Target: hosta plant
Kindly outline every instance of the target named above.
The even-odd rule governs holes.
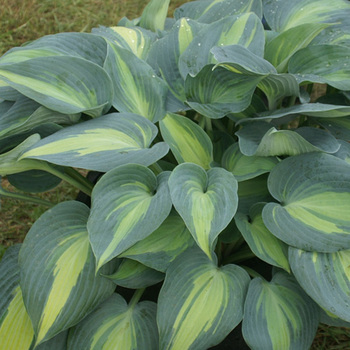
[[[151,0],[138,19],[122,19],[117,26],[96,28],[90,33],[64,33],[46,36],[5,53],[0,59],[0,174],[23,193],[11,193],[1,189],[1,195],[40,202],[32,193],[47,191],[64,179],[82,192],[77,199],[53,205],[45,202],[50,208],[33,224],[22,244],[9,248],[2,259],[0,270],[0,349],[138,350],[204,350],[227,340],[231,349],[238,348],[228,335],[240,324],[245,341],[251,349],[309,349],[320,323],[348,326],[350,321],[350,79],[350,2],[341,0],[202,0],[189,2],[176,9],[173,18],[167,18],[169,0]]]

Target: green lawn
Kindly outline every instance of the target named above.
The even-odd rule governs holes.
[[[131,19],[139,16],[147,3],[146,0],[59,0],[0,0],[0,56],[12,47],[18,46],[47,34],[71,31],[83,31],[88,32],[94,27],[101,25],[109,26],[116,25],[119,20],[125,16]],[[21,241],[33,222],[45,211],[45,207],[25,203],[10,199],[2,199],[0,213],[0,257],[5,247]],[[350,333],[349,329],[321,326],[312,348],[314,350],[343,350],[350,349]],[[55,189],[40,196],[55,203],[65,200],[73,199],[78,193],[67,184],[62,184]],[[169,15],[177,6],[189,0],[172,0]],[[4,188],[13,190],[7,181],[3,179],[2,184]]]

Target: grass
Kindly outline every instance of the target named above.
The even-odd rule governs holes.
[[[101,25],[109,26],[116,25],[121,18],[125,16],[131,19],[139,16],[148,1],[142,0],[84,0],[0,0],[0,56],[12,47],[19,46],[28,41],[34,40],[44,35],[69,31],[88,32],[94,27]],[[17,200],[2,198],[0,213],[0,257],[8,246],[21,242],[33,223],[48,207],[26,203]],[[343,350],[350,349],[350,329],[320,325],[317,335],[312,346],[311,350]],[[61,183],[58,187],[46,193],[37,195],[41,198],[56,203],[76,198],[77,190],[65,183]],[[175,8],[190,0],[171,0],[170,15]],[[6,179],[2,179],[1,184],[4,189],[12,191],[15,190]]]

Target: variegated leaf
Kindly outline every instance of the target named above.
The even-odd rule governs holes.
[[[238,182],[250,179],[258,176],[262,174],[270,172],[274,166],[278,163],[278,159],[275,157],[270,157],[248,156],[244,155],[239,149],[238,143],[236,143],[227,148],[222,158],[222,165],[225,169],[229,171],[234,175]]]
[[[278,72],[281,73],[287,72],[288,63],[290,58],[294,53],[303,48],[308,46],[313,39],[324,29],[330,25],[323,23],[304,23],[283,32],[277,36],[266,45],[265,50],[264,58],[273,64]]]
[[[157,178],[150,169],[136,164],[127,164],[118,167],[108,172],[99,180],[92,193],[92,205],[88,223],[89,238],[97,261],[96,270],[138,242],[146,238],[159,227],[169,214],[172,206],[168,186],[169,173],[163,171]]]
[[[140,241],[122,253],[119,257],[125,257],[139,261],[147,266],[162,272],[165,272],[172,261],[185,250],[193,246],[194,241],[183,220],[175,211],[172,211],[159,228],[146,238]]]
[[[29,350],[33,341],[34,335],[32,324],[24,306],[21,289],[19,285],[19,278],[18,253],[21,245],[15,245],[15,246],[8,248],[0,263],[0,350]]]
[[[282,268],[290,273],[290,269],[288,259],[288,246],[273,235],[265,226],[262,217],[262,211],[264,204],[257,203],[250,210],[249,217],[241,213],[237,213],[235,216],[235,221],[238,228],[254,254],[271,265]]]
[[[329,133],[321,129],[310,127],[301,127],[295,130],[278,130],[271,124],[259,121],[253,124],[246,125],[236,133],[239,139],[239,146],[242,153],[247,156],[269,156],[296,155],[311,152],[321,152],[334,153],[339,150],[340,145],[335,138]]]
[[[172,113],[167,113],[166,117],[159,123],[161,133],[164,140],[168,144],[178,163],[191,162],[199,165],[208,170],[213,159],[213,146],[209,137],[200,126],[188,118]]]
[[[114,92],[113,101],[113,105],[119,112],[128,112],[138,114],[156,123],[165,116],[165,101],[168,90],[167,85],[161,78],[157,77],[153,69],[144,61],[139,58],[132,52],[121,47],[109,40],[107,55],[104,67],[112,79]]]
[[[308,252],[303,250],[289,247],[289,259],[292,271],[299,283],[308,294],[312,298],[323,308],[329,312],[350,323],[350,276],[349,272],[350,260],[350,250],[342,250],[337,252],[331,253]]]
[[[83,112],[93,117],[96,117],[109,110],[112,100],[112,82],[108,74],[101,67],[94,63],[78,57],[60,56],[54,56],[50,57],[40,57],[17,63],[0,65],[0,78],[22,94],[36,101],[46,107],[55,111],[66,114],[71,114]],[[68,72],[67,70],[68,65],[70,67]]]
[[[175,10],[174,17],[177,19],[184,17],[190,18],[202,23],[210,23],[215,22],[225,17],[250,12],[254,12],[260,19],[262,16],[262,6],[261,1],[257,0],[239,1],[241,0],[203,0],[194,2],[194,1],[186,3],[179,7]]]
[[[299,83],[309,82],[320,83],[325,83],[338,89],[343,90],[350,90],[350,82],[348,78],[350,73],[350,66],[349,62],[350,56],[350,47],[335,45],[314,45],[300,50],[291,57],[288,66],[289,73],[294,74]]]
[[[164,274],[151,268],[146,266],[139,262],[131,259],[123,259],[114,273],[110,275],[103,275],[112,281],[117,285],[127,288],[133,289],[137,289],[146,288],[160,282],[165,278]]]
[[[88,207],[79,202],[71,201],[62,203],[49,210],[37,220],[28,233],[25,239],[19,254],[20,276],[20,285],[23,292],[23,300],[33,325],[36,338],[36,345],[40,344],[76,324],[95,308],[99,304],[111,295],[115,288],[114,283],[105,278],[95,274],[95,260],[89,242],[86,224],[89,213]],[[113,271],[113,263],[102,269],[100,273],[109,274]]]
[[[165,22],[167,16],[170,0],[150,0],[144,9],[140,19],[139,25],[144,28],[149,29],[155,32],[158,30],[164,30]]]
[[[173,171],[169,179],[169,185],[171,197],[174,206],[183,219],[196,242],[201,249],[206,253],[209,258],[213,258],[213,247],[215,240],[220,233],[229,223],[232,219],[237,209],[238,204],[237,187],[237,181],[231,173],[222,168],[214,168],[207,171],[197,165],[190,163],[185,163],[176,167]]]
[[[21,159],[36,159],[45,160],[51,163],[105,172],[112,169],[117,166],[129,163],[135,163],[147,166],[154,163],[168,153],[169,148],[164,142],[158,143],[149,148],[158,131],[155,125],[143,117],[129,113],[112,113],[92,120],[62,129],[54,134],[43,139],[22,155]]]
[[[21,62],[38,57],[59,56],[70,56],[82,58],[97,64],[102,67],[107,53],[107,44],[102,38],[88,33],[76,32],[65,33],[59,33],[52,35],[47,35],[20,47],[16,47],[11,49],[0,58],[0,64],[9,64]]]
[[[310,299],[291,276],[283,272],[277,272],[270,283],[261,278],[256,278],[250,283],[245,303],[242,327],[242,332],[245,339],[250,348],[254,350],[278,350],[282,349],[299,350],[305,350],[309,349],[316,333],[319,321],[319,309]]]
[[[237,265],[227,265],[219,268],[202,252],[197,248],[194,250],[190,250],[181,255],[171,264],[166,273],[166,278],[158,299],[157,321],[160,335],[160,349],[164,350],[191,349],[206,349],[221,342],[231,330],[235,328],[242,318],[244,300],[250,279],[247,273]]]
[[[285,159],[271,171],[268,182],[269,191],[279,203],[268,203],[263,210],[263,220],[268,229],[277,237],[291,246],[310,251],[331,252],[350,248],[350,218],[348,214],[350,209],[350,165],[341,159],[324,153],[309,153]]]
[[[84,350],[88,349],[95,350],[108,350],[115,349],[132,350],[136,349],[149,350],[158,349],[158,335],[156,321],[156,304],[149,301],[144,301],[136,304],[130,303],[129,306],[119,294],[113,294],[109,299],[99,306],[94,311],[75,327],[71,329],[68,340],[67,350]]]
[[[209,118],[216,119],[222,118],[230,113],[237,113],[242,111],[248,107],[251,101],[252,97],[257,85],[264,77],[260,75],[246,75],[229,71],[219,66],[213,70],[214,65],[206,65],[195,77],[187,76],[185,83],[186,103],[193,109]]]
[[[235,44],[246,48],[258,56],[263,56],[265,39],[262,23],[260,19],[253,13],[247,13],[239,16],[226,17],[221,20],[204,27],[194,38],[180,57],[179,62],[179,66],[180,72],[184,79],[187,75],[196,76],[206,65],[218,63],[211,52],[212,47],[231,45]]]
[[[134,53],[137,57],[141,59],[145,59],[152,44],[156,38],[154,34],[149,31],[143,29],[139,27],[134,27],[130,28],[122,26],[118,26],[108,27],[100,26],[97,28],[93,28],[92,33],[103,37],[111,41],[117,45]]]
[[[46,163],[38,160],[30,159],[26,159],[20,160],[21,155],[28,149],[35,144],[40,140],[40,136],[37,134],[33,134],[27,138],[17,146],[7,152],[0,155],[0,175],[7,175],[14,174],[34,169],[39,170],[49,170],[50,166]]]
[[[75,123],[80,119],[80,114],[64,114],[50,110],[40,105],[36,102],[25,97],[26,96],[21,96],[6,112],[0,115],[0,136],[1,138],[30,131],[32,129],[45,123],[52,123],[68,125]]]
[[[263,0],[264,11],[264,15],[271,29],[278,32],[282,32],[305,23],[330,23],[345,22],[350,13],[350,6],[347,1],[337,0],[330,2],[326,0],[319,0],[316,2],[313,0],[301,0],[297,1],[279,0],[277,4],[268,0]]]
[[[203,26],[196,22],[187,18],[182,18],[177,21],[169,32],[164,36],[155,42],[152,46],[148,56],[147,61],[166,82],[169,88],[167,103],[167,111],[185,110],[187,107],[184,103],[186,99],[184,87],[184,80],[180,73],[178,66],[179,58]]]

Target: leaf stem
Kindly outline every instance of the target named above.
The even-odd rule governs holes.
[[[146,288],[142,288],[144,289],[140,289],[136,290],[134,294],[129,303],[129,307],[131,308],[134,308],[136,304],[137,304],[144,292]]]
[[[75,169],[67,167],[68,168],[63,168],[63,172],[61,169],[51,166],[46,169],[46,170],[52,174],[56,176],[69,183],[83,192],[89,196],[91,196],[93,185],[92,183],[78,172]]]
[[[245,269],[251,277],[256,278],[254,277],[259,277],[264,279],[262,275],[261,275],[257,272],[251,268],[243,265],[240,266]]]
[[[160,165],[157,162],[152,164],[148,167],[154,172],[155,175],[158,175],[163,172],[163,170]]]
[[[241,250],[237,252],[236,252],[232,255],[225,258],[224,260],[224,264],[233,263],[237,263],[239,262],[248,260],[257,256],[252,252],[248,246]]]
[[[24,201],[48,207],[53,207],[55,204],[51,202],[44,200],[40,198],[34,197],[24,194],[7,191],[0,187],[0,196]]]

